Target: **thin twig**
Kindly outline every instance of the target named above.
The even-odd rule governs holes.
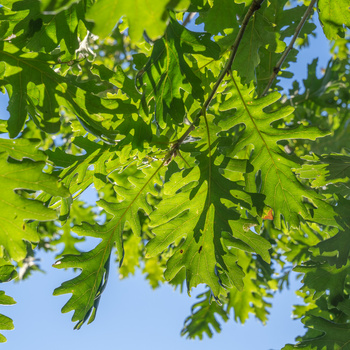
[[[183,22],[183,26],[185,26],[186,27],[196,14],[196,12],[190,12],[184,20]]]
[[[287,56],[292,49],[295,42],[300,33],[301,30],[307,19],[311,13],[316,2],[316,0],[312,0],[304,14],[304,15],[301,20],[297,27],[292,39],[290,43],[279,60],[276,65],[273,69],[273,72],[266,87],[261,95],[261,97],[267,94],[268,91],[272,85],[273,82],[277,76],[280,71],[283,64]]]
[[[205,101],[201,110],[196,116],[191,124],[185,132],[177,142],[172,148],[166,158],[171,159],[176,151],[179,147],[194,129],[197,122],[207,109],[216,93],[225,76],[231,68],[237,52],[238,48],[250,19],[253,15],[261,6],[264,0],[254,0],[244,18],[241,26],[235,41],[231,47],[231,53],[229,58],[219,76],[217,81],[214,86],[209,96],[206,101]]]

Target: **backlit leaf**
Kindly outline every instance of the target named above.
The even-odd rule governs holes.
[[[147,193],[155,194],[154,183],[159,181],[160,171],[162,163],[158,162],[141,170],[134,166],[128,167],[120,174],[114,174],[113,179],[116,183],[115,190],[121,201],[116,203],[109,203],[102,200],[97,203],[114,217],[103,225],[96,224],[92,225],[87,223],[71,228],[78,235],[98,238],[102,240],[93,250],[76,255],[66,255],[53,265],[57,268],[77,268],[81,270],[81,274],[71,280],[65,282],[53,292],[55,296],[72,292],[72,296],[62,309],[62,313],[74,310],[72,321],[78,321],[75,328],[79,329],[86,320],[89,324],[94,320],[101,295],[107,283],[112,249],[116,244],[120,265],[122,264],[124,253],[122,236],[125,224],[129,224],[134,233],[140,235],[141,229],[138,213],[141,209],[149,215],[151,207],[146,198]]]
[[[343,36],[345,31],[345,26],[350,28],[350,11],[349,2],[346,0],[319,0],[318,5],[320,20],[323,25],[324,32],[328,39],[335,39],[339,36]]]
[[[156,39],[164,33],[169,17],[166,9],[181,10],[186,10],[189,5],[189,0],[173,1],[167,1],[157,0],[149,2],[145,1],[140,2],[136,1],[102,0],[98,0],[91,8],[88,14],[88,18],[92,19],[95,23],[95,26],[93,32],[103,38],[109,34],[122,16],[126,15],[128,22],[130,26],[129,30],[129,34],[132,40],[137,41],[141,39],[144,30],[151,39]],[[139,21],[141,17],[143,21]]]
[[[325,212],[327,205],[318,194],[309,190],[299,182],[292,170],[299,162],[296,158],[290,156],[278,145],[279,141],[292,138],[316,139],[328,134],[314,128],[308,128],[301,125],[295,130],[284,128],[273,128],[270,123],[286,117],[292,113],[293,109],[287,108],[271,113],[267,113],[263,110],[278,100],[280,96],[277,92],[260,99],[254,99],[252,93],[254,88],[242,85],[237,77],[232,76],[232,87],[227,91],[228,95],[226,101],[219,107],[223,111],[233,109],[231,117],[218,123],[225,131],[236,125],[242,124],[246,127],[231,152],[232,157],[243,148],[253,144],[254,148],[249,162],[254,166],[255,171],[246,175],[246,191],[255,192],[259,190],[256,181],[257,174],[261,179],[261,185],[260,192],[266,196],[265,203],[274,210],[274,222],[277,227],[281,227],[281,215],[292,226],[299,226],[299,215],[306,219],[313,220],[303,197],[309,198],[317,208],[332,220],[332,208],[328,209],[328,216]]]
[[[57,212],[44,206],[42,202],[33,199],[25,198],[25,191],[43,191],[53,196],[66,197],[70,195],[67,189],[62,186],[53,175],[43,173],[44,162],[35,162],[29,159],[25,159],[18,161],[11,160],[6,152],[2,152],[0,156],[1,165],[0,170],[1,186],[0,215],[2,223],[0,231],[0,241],[2,245],[13,259],[18,260],[23,259],[26,255],[26,246],[25,241],[33,242],[37,242],[39,238],[38,234],[31,226],[26,224],[26,220],[36,220],[45,221],[57,219]],[[2,140],[3,145],[7,141],[7,146],[11,149],[9,153],[13,155],[17,144],[10,140]],[[19,142],[19,151],[23,143]],[[17,191],[24,191],[21,196]]]

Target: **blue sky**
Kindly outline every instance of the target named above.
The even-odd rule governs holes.
[[[51,266],[55,261],[54,254],[39,254],[41,268],[47,272],[45,274],[38,272],[25,281],[17,283],[10,282],[2,285],[3,289],[18,302],[15,306],[1,308],[0,312],[14,319],[15,330],[3,332],[9,341],[2,345],[5,350],[32,349],[45,349],[49,346],[51,350],[83,348],[90,349],[109,347],[115,349],[175,349],[210,349],[228,346],[232,349],[243,350],[260,350],[279,349],[287,342],[293,342],[296,336],[304,333],[301,322],[291,320],[292,304],[302,302],[295,297],[294,290],[300,288],[300,282],[292,281],[291,290],[276,294],[272,302],[273,306],[268,324],[264,326],[253,317],[244,325],[236,324],[232,319],[227,323],[222,325],[222,332],[211,339],[206,337],[203,341],[184,339],[180,334],[184,319],[190,314],[190,308],[196,301],[195,297],[203,288],[193,289],[191,298],[185,293],[181,294],[167,285],[153,291],[140,273],[135,276],[122,281],[118,279],[117,264],[112,265],[108,284],[102,296],[96,319],[92,324],[83,326],[78,332],[73,330],[74,323],[70,321],[72,314],[61,314],[60,309],[68,299],[69,295],[52,297],[53,290],[62,283],[73,276],[73,271],[56,270]],[[311,46],[301,52],[298,57],[298,63],[292,65],[292,70],[296,73],[295,78],[300,80],[306,77],[307,63],[311,63],[313,58],[319,57],[318,71],[326,67],[329,56],[328,51],[328,43],[318,27],[318,39],[311,39]],[[0,118],[7,118],[7,97],[0,93]],[[285,89],[291,85],[292,80],[285,82]]]

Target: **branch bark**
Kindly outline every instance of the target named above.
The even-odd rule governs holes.
[[[273,82],[279,73],[284,62],[289,53],[292,49],[296,40],[299,35],[301,30],[307,19],[311,13],[316,2],[316,0],[312,0],[305,12],[304,15],[298,25],[292,39],[290,43],[279,60],[276,65],[273,69],[273,72],[266,87],[260,97],[266,95],[268,91],[271,87]]]
[[[237,36],[231,48],[231,53],[229,58],[219,76],[209,96],[206,101],[205,101],[201,110],[196,116],[194,120],[185,132],[177,141],[172,148],[168,154],[166,158],[170,160],[184,141],[195,128],[195,126],[200,118],[205,112],[209,106],[216,93],[226,74],[230,71],[237,52],[241,41],[245,31],[250,19],[258,9],[260,9],[261,5],[265,0],[254,0],[244,18],[241,26]]]
[[[183,22],[183,26],[185,26],[186,27],[190,22],[196,14],[196,12],[190,12],[184,20]]]

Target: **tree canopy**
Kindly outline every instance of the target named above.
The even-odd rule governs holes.
[[[0,87],[9,97],[9,120],[0,119],[0,219],[0,282],[29,277],[36,270],[35,255],[39,250],[51,250],[63,243],[54,266],[60,269],[78,269],[80,274],[56,287],[53,295],[72,294],[61,312],[72,312],[76,330],[94,320],[103,291],[107,287],[110,265],[116,261],[123,279],[141,268],[153,289],[166,281],[182,292],[204,283],[208,290],[200,295],[184,325],[182,334],[190,338],[212,336],[232,314],[235,321],[244,323],[251,314],[266,323],[270,306],[268,298],[288,285],[292,269],[302,275],[303,288],[297,292],[304,302],[294,307],[294,316],[304,323],[307,332],[283,350],[299,348],[313,350],[350,349],[350,150],[348,145],[350,121],[350,75],[349,52],[350,0],[155,0],[149,1],[123,0],[0,0]],[[316,31],[316,20],[321,23],[332,57],[320,77],[317,57],[308,67],[308,75],[301,85],[296,80],[289,91],[283,90],[283,79],[294,79],[291,67]],[[78,197],[92,186],[100,197],[95,205],[88,205]],[[79,244],[90,237],[98,238],[99,242],[91,251],[81,251]],[[13,320],[0,314],[0,329],[13,329]],[[0,291],[1,305],[15,304],[13,298]],[[202,29],[195,31],[188,28],[193,21]]]

